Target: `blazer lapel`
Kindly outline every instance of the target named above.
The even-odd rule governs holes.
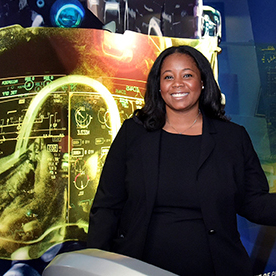
[[[216,133],[216,130],[213,124],[211,123],[213,122],[203,115],[203,132],[201,145],[201,149],[199,159],[198,170],[199,170],[201,166],[202,166],[213,150],[215,146],[215,142],[212,136],[212,133]]]

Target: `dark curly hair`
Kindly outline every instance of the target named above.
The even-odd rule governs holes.
[[[149,73],[147,81],[145,97],[144,96],[145,104],[142,109],[135,110],[134,115],[134,120],[143,124],[146,129],[151,131],[159,129],[163,127],[165,123],[166,110],[165,109],[165,103],[160,92],[160,69],[166,57],[175,53],[179,53],[191,56],[195,62],[201,74],[201,78],[203,82],[204,88],[201,93],[199,100],[199,107],[208,117],[215,118],[226,121],[230,121],[225,115],[224,107],[221,102],[221,92],[215,79],[213,73],[210,63],[204,55],[193,47],[185,45],[180,46],[173,46],[166,49],[157,57]]]

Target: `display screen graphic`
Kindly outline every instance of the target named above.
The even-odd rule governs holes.
[[[15,25],[0,30],[0,176],[0,255],[2,259],[24,260],[38,258],[51,247],[65,241],[85,241],[88,227],[89,213],[104,162],[110,146],[123,121],[131,116],[134,110],[142,107],[146,78],[152,64],[160,52],[171,45],[188,44],[202,51],[211,62],[215,72],[218,48],[216,36],[205,39],[181,39],[150,36],[129,31],[123,34],[115,34],[102,30],[86,29],[24,28]]]

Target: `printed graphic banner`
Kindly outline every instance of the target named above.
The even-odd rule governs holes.
[[[0,188],[1,192],[0,207],[0,259],[25,260],[38,258],[55,245],[68,241],[86,241],[89,212],[98,183],[100,173],[110,145],[123,121],[132,115],[133,111],[142,106],[146,80],[149,69],[160,52],[171,45],[188,44],[202,51],[211,62],[216,73],[217,67],[217,37],[205,39],[183,39],[149,36],[128,31],[123,34],[115,34],[103,30],[87,29],[35,28],[23,28],[17,25],[1,29],[0,52],[0,70]]]

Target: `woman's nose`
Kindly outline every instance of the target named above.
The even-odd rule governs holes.
[[[184,86],[182,79],[177,78],[174,80],[173,87],[180,87]]]

